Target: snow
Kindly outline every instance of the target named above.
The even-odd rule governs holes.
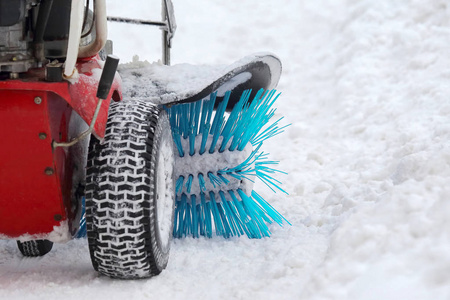
[[[99,275],[92,269],[86,240],[75,240],[65,244],[57,244],[47,256],[37,259],[21,258],[14,241],[0,241],[0,299],[154,299],[450,299],[450,185],[450,127],[449,123],[450,65],[450,9],[446,1],[369,1],[288,1],[184,1],[176,0],[174,4],[178,24],[172,56],[172,64],[229,64],[252,52],[269,51],[279,56],[283,63],[283,71],[278,88],[283,94],[279,99],[277,114],[292,124],[285,133],[267,142],[264,147],[289,175],[280,178],[290,195],[274,194],[261,183],[254,188],[293,224],[287,227],[271,226],[272,237],[260,240],[236,239],[182,239],[173,241],[168,268],[159,276],[148,280],[130,281],[113,280]],[[110,36],[115,42],[115,52],[125,63],[138,53],[141,60],[155,61],[159,59],[159,34],[152,38],[152,29],[116,24],[110,26]],[[141,2],[147,8],[150,1],[131,1],[128,8],[119,0],[108,0],[110,14],[145,18],[144,9],[135,3]]]
[[[16,238],[18,240],[22,242],[28,241],[32,240],[43,239],[49,240],[56,243],[64,243],[70,241],[71,239],[68,220],[60,222],[59,226],[53,226],[53,231],[43,234],[24,234]],[[12,238],[6,235],[0,235],[0,240],[6,240]]]

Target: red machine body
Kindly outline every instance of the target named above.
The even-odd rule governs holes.
[[[89,125],[92,120],[97,103],[96,92],[101,73],[102,63],[97,56],[87,59],[79,60],[77,64],[78,78],[70,81],[52,82],[45,81],[45,68],[33,69],[22,75],[20,79],[0,81],[0,126],[1,130],[0,165],[0,237],[16,239],[48,239],[56,242],[70,239],[77,231],[79,211],[72,209],[80,206],[73,197],[73,181],[72,175],[75,168],[85,168],[73,162],[69,149],[61,147],[53,148],[51,142],[67,142],[74,111]],[[118,101],[122,100],[121,80],[117,72],[108,98],[103,101],[93,132],[97,138],[104,138],[110,100]]]

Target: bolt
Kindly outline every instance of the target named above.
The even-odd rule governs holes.
[[[54,220],[57,221],[61,221],[62,220],[62,216],[59,214],[55,214],[54,216]]]
[[[39,97],[35,97],[34,100],[35,104],[39,104],[38,105],[42,103],[42,99]]]
[[[42,132],[40,133],[39,134],[39,139],[44,140],[47,138],[47,134]]]
[[[53,168],[49,167],[47,167],[44,172],[46,176],[47,175],[50,176],[54,174],[54,172]]]

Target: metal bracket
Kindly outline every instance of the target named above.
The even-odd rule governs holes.
[[[63,142],[59,143],[55,141],[52,142],[52,148],[55,149],[58,147],[69,147],[74,145],[87,136],[91,134],[93,130],[100,110],[103,99],[99,98],[98,99],[97,105],[96,107],[93,118],[92,117],[91,123],[88,129],[80,134],[79,136],[73,139],[69,142]]]

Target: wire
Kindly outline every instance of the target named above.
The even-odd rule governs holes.
[[[85,8],[84,17],[83,21],[82,32],[84,31],[86,26],[87,20],[88,11],[89,11],[90,0],[87,0],[87,2]]]

